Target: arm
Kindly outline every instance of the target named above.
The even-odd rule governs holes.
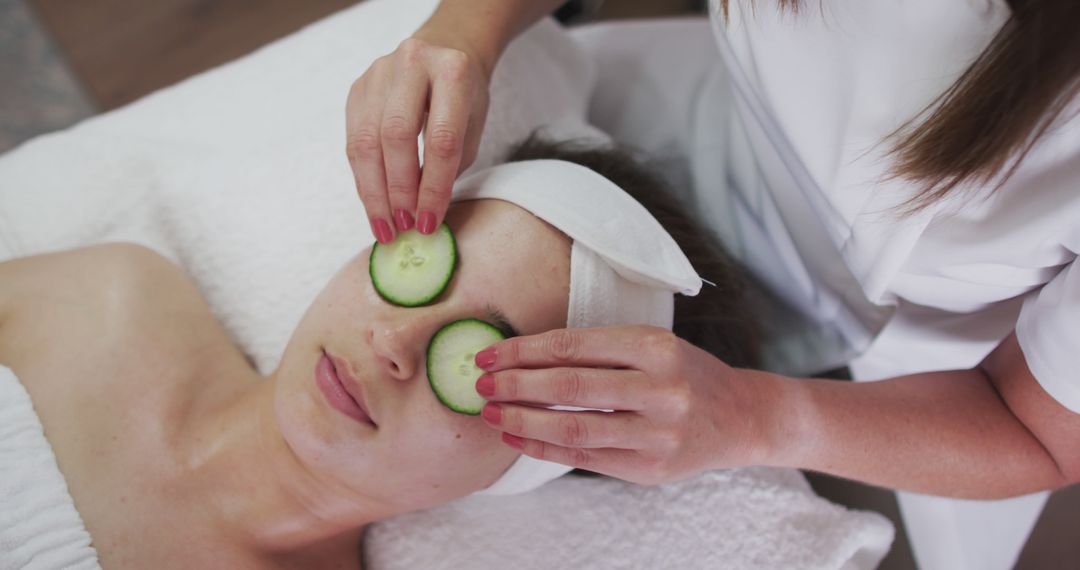
[[[562,4],[564,0],[443,0],[432,15],[413,36],[440,45],[455,46],[477,57],[489,78],[494,67],[502,53],[513,38]]]
[[[784,378],[765,374],[761,395],[779,403],[765,411],[770,415],[759,422],[763,426],[772,426],[761,449],[768,450],[760,463],[816,470],[887,487],[939,495],[983,499],[1000,498],[1065,486],[1080,479],[1080,416],[1061,406],[1042,390],[1028,368],[1014,334],[1001,343],[979,366],[969,370],[922,373],[875,382],[859,383]]]
[[[969,370],[924,373],[867,383],[792,378],[764,372],[731,368],[710,354],[654,326],[560,330],[501,341],[477,355],[477,365],[489,372],[477,382],[477,391],[488,400],[483,416],[487,425],[504,432],[503,440],[526,454],[645,485],[680,480],[701,471],[751,465],[769,465],[816,470],[887,487],[948,496],[990,499],[1060,487],[1080,480],[1080,416],[1057,403],[1035,382],[1014,335],[1002,342],[979,366]],[[556,404],[616,410],[616,413],[553,411],[519,403]]]

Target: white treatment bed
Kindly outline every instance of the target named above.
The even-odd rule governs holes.
[[[350,85],[375,58],[390,51],[432,11],[435,0],[371,0],[325,19],[250,55],[61,132],[39,137],[0,157],[0,260],[107,241],[126,240],[148,245],[182,266],[193,276],[213,310],[263,373],[272,370],[298,319],[316,293],[345,260],[373,241],[344,154],[344,101]],[[531,494],[511,497],[472,497],[429,511],[409,514],[374,525],[364,537],[367,568],[653,568],[858,569],[875,567],[893,540],[893,526],[880,514],[847,510],[815,496],[798,471],[758,468],[706,473],[681,483],[645,488],[613,480],[567,476]],[[476,166],[490,165],[537,126],[556,125],[555,134],[590,133],[586,124],[597,76],[612,72],[593,62],[601,35],[573,34],[546,20],[515,42],[496,70],[487,127]],[[650,128],[653,117],[606,107],[594,110],[594,119],[620,134],[639,132],[639,145],[667,159],[671,175],[678,177],[678,141]]]

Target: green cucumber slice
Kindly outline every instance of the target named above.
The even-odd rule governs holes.
[[[424,235],[414,229],[400,233],[391,244],[374,244],[369,259],[369,271],[374,287],[381,297],[393,304],[406,307],[422,306],[431,302],[448,286],[457,262],[456,242],[448,225],[443,223],[431,235]]]
[[[486,402],[475,390],[475,384],[484,371],[475,365],[476,353],[507,337],[494,325],[477,319],[465,319],[452,322],[442,327],[431,339],[427,353],[427,369],[429,382],[435,394],[442,403],[453,411],[468,415],[479,415]]]

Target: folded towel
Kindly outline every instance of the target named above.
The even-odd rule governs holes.
[[[0,260],[111,240],[128,240],[150,246],[181,265],[192,276],[213,311],[262,373],[273,370],[303,311],[336,270],[372,240],[344,154],[344,100],[350,84],[375,58],[391,50],[433,10],[436,0],[368,0],[238,60],[62,132],[35,139],[0,158]],[[857,552],[883,552],[892,529],[881,516],[844,510],[814,496],[796,471],[749,470],[701,477],[685,487],[639,488],[615,481],[570,479],[519,497],[475,497],[506,502],[462,503],[381,523],[366,542],[378,563],[369,568],[426,567],[426,563],[396,565],[378,553],[408,551],[399,560],[494,548],[491,539],[458,527],[485,517],[506,525],[507,532],[530,524],[537,532],[503,534],[501,567],[528,567],[529,559],[557,561],[566,544],[593,562],[570,567],[615,567],[600,560],[617,560],[622,567],[665,566],[632,561],[682,561],[684,567],[715,566],[716,559],[776,561],[773,568],[839,568]],[[547,20],[517,39],[501,60],[493,78],[489,116],[475,169],[492,165],[515,143],[539,126],[558,122],[560,136],[594,132],[583,122],[595,72],[593,63],[565,30]],[[567,513],[591,522],[594,528],[626,528],[604,540],[569,523]],[[676,500],[691,487],[695,501]],[[877,560],[870,554],[859,567],[870,568]],[[400,534],[378,532],[382,527],[399,529]],[[719,529],[703,536],[692,529]]]
[[[42,426],[34,410],[30,397],[12,370],[0,364],[0,482],[0,570],[100,569],[90,537],[75,507],[50,445],[44,435]]]
[[[471,496],[432,510],[410,514],[375,524],[365,532],[364,553],[368,567],[383,570],[427,569],[515,570],[580,569],[698,569],[709,568],[771,570],[859,569],[875,567],[892,542],[893,530],[889,522],[876,513],[849,511],[813,495],[801,473],[787,469],[756,468],[707,472],[688,480],[660,486],[644,487],[612,479],[566,476],[529,493],[502,497]]]

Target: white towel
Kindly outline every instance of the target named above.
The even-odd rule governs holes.
[[[81,570],[100,569],[90,537],[76,509],[28,394],[13,371],[0,364],[0,570],[49,570],[70,569]]]
[[[612,479],[566,476],[529,493],[503,497],[471,496],[433,510],[401,516],[372,526],[365,534],[364,551],[368,567],[383,570],[445,570],[664,569],[798,570],[875,568],[894,537],[892,526],[877,513],[849,511],[813,495],[803,477],[795,470],[757,468],[707,472],[690,480],[659,486],[643,487]]]
[[[240,59],[63,132],[39,137],[0,158],[0,260],[122,238],[151,246],[180,264],[191,275],[214,312],[262,373],[272,370],[303,311],[339,267],[372,241],[344,154],[344,100],[350,84],[375,58],[391,50],[429,14],[436,0],[369,0]],[[738,486],[725,479],[701,479],[697,503],[672,502],[664,489],[617,491],[618,481],[559,481],[539,496],[506,497],[503,515],[498,504],[488,503],[481,512],[510,524],[524,505],[561,490],[569,510],[537,511],[531,522],[539,532],[502,543],[501,551],[536,553],[534,545],[547,544],[553,557],[563,544],[578,544],[596,534],[558,525],[570,511],[601,508],[607,522],[639,520],[639,512],[659,513],[679,507],[682,519],[697,525],[714,525],[710,517],[729,517],[718,505],[758,505],[743,511],[741,526],[724,526],[723,544],[708,547],[736,552],[773,550],[792,556],[784,567],[802,569],[804,559],[844,561],[858,542],[872,550],[888,544],[888,523],[876,515],[844,511],[814,496],[805,484],[782,486],[783,481],[802,478],[798,473],[752,470],[740,475]],[[558,121],[562,135],[590,131],[583,121],[594,74],[592,63],[566,32],[548,20],[517,39],[501,60],[493,80],[491,106],[476,168],[490,165],[535,127]],[[473,521],[468,507],[457,505],[401,519],[421,526],[401,537],[377,534],[416,555],[489,548],[489,543],[450,526],[431,536],[423,533],[451,511]],[[656,529],[668,542],[620,536],[593,546],[597,555],[620,548],[657,559],[687,560],[702,547],[700,535],[663,533]],[[501,566],[526,566],[519,557]],[[453,538],[458,531],[471,539],[464,543]]]

